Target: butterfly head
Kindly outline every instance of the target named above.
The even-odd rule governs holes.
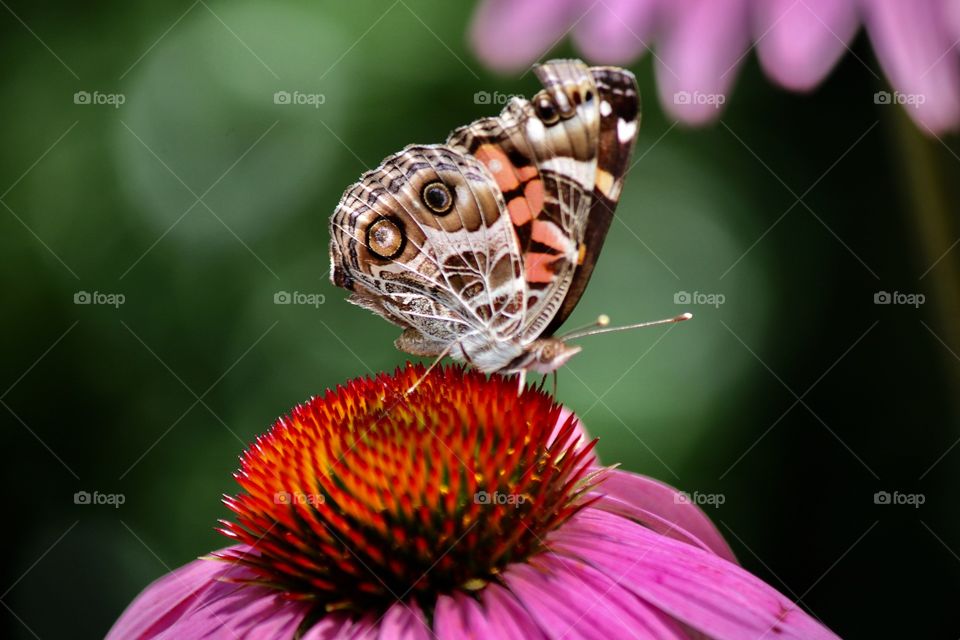
[[[519,365],[519,369],[534,371],[540,373],[550,373],[560,368],[576,354],[580,352],[582,347],[575,345],[569,345],[559,339],[553,338],[542,338],[534,341],[526,348],[522,361]]]

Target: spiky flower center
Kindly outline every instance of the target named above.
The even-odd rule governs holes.
[[[546,535],[582,507],[590,482],[586,475],[593,462],[592,443],[579,443],[572,418],[558,426],[560,408],[545,393],[529,389],[517,396],[516,381],[450,368],[433,370],[409,396],[405,393],[423,374],[423,368],[410,366],[392,376],[358,379],[294,409],[244,453],[236,478],[244,491],[224,501],[237,517],[235,522],[223,521],[221,532],[256,549],[254,553],[226,555],[250,567],[264,584],[272,585],[292,597],[312,599],[327,610],[346,608],[368,611],[413,598],[428,606],[438,595],[455,589],[476,590],[495,578],[505,566],[544,550]]]

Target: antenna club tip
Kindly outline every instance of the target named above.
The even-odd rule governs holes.
[[[693,314],[689,312],[685,312],[675,318],[675,321],[679,322],[680,321],[684,321],[689,320],[693,318]]]
[[[610,317],[605,314],[600,314],[597,319],[596,324],[601,327],[607,327],[610,323]]]

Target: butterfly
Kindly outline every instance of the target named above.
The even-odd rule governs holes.
[[[335,285],[351,291],[350,302],[375,312],[404,330],[394,344],[401,350],[417,356],[454,357],[488,373],[519,374],[554,372],[581,349],[564,341],[577,336],[553,337],[583,295],[612,222],[634,146],[640,119],[640,98],[634,74],[618,67],[589,67],[579,60],[554,60],[533,68],[543,88],[530,100],[513,96],[498,116],[481,119],[453,131],[443,145],[409,145],[346,189],[330,221],[330,278]]]

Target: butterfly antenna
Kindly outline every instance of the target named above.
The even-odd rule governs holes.
[[[405,395],[406,396],[410,395],[440,362],[443,358],[447,356],[456,343],[450,343],[436,358],[433,362],[419,378],[406,390]]]
[[[594,322],[575,328],[560,336],[557,339],[564,340],[571,335],[580,333],[585,330],[605,327],[609,325],[611,319],[605,314],[600,314]]]
[[[601,315],[595,323],[583,329],[576,330],[572,332],[565,334],[558,339],[565,341],[595,335],[629,330],[641,328],[675,323],[685,321],[690,319],[694,316],[689,312],[670,318],[616,327],[606,327],[609,323],[609,317],[605,315]]]

